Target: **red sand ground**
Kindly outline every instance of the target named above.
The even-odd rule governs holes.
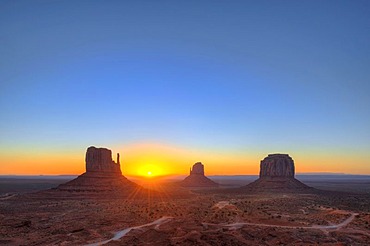
[[[151,225],[132,230],[117,241],[111,241],[106,245],[279,245],[310,245],[318,243],[326,245],[363,245],[370,241],[370,196],[365,194],[360,195],[329,192],[293,193],[247,193],[241,190],[226,190],[222,189],[198,191],[193,192],[168,183],[164,185],[151,185],[158,191],[150,191],[142,189],[123,193],[83,192],[50,191],[4,197],[0,198],[0,244],[17,245],[80,245],[99,242],[112,238],[116,232],[130,227],[144,225],[165,216],[173,218],[160,225]],[[322,226],[337,225],[347,220],[353,214],[353,219],[347,224],[330,229]]]

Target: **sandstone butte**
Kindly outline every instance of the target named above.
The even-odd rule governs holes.
[[[218,187],[218,184],[205,176],[204,171],[204,165],[200,162],[196,162],[190,170],[190,175],[186,177],[182,182],[181,180],[181,186],[186,187]]]
[[[120,192],[125,191],[129,192],[135,189],[140,189],[141,187],[133,182],[130,181],[122,175],[120,163],[120,155],[117,153],[117,162],[113,161],[111,150],[104,148],[97,148],[92,146],[87,149],[85,158],[86,166],[86,172],[79,176],[77,178],[59,186],[58,186],[57,190],[61,191],[78,192]]]
[[[281,191],[292,190],[292,191],[312,189],[312,188],[304,184],[295,178],[295,167],[293,159],[287,154],[270,154],[260,162],[260,170],[259,179],[241,188],[253,191],[272,191],[270,190]]]

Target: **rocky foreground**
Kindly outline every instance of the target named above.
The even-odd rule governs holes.
[[[162,192],[154,195],[148,194],[141,196],[133,193],[128,197],[76,196],[72,193],[67,192],[54,196],[46,192],[15,196],[0,200],[0,244],[15,245],[80,245],[108,241],[106,245],[280,245],[310,245],[314,244],[337,245],[363,245],[370,241],[370,199],[369,195],[356,195],[337,193],[310,193],[250,194],[238,193],[230,194],[224,190],[218,194],[208,194],[207,191],[180,196],[175,188],[171,190],[168,184],[159,188]],[[110,241],[117,233],[128,228],[134,228],[120,238]],[[331,225],[339,225],[349,219],[349,223],[335,228]]]

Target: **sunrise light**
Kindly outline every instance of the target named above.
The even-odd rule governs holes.
[[[137,176],[145,177],[149,178],[152,177],[164,175],[163,174],[162,170],[159,163],[158,165],[155,164],[144,164],[142,165],[138,165],[138,167],[136,173]]]

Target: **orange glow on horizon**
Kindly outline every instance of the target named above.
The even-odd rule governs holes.
[[[181,175],[188,175],[190,167],[196,162],[201,161],[205,166],[205,175],[258,175],[260,160],[264,158],[268,153],[260,151],[241,152],[222,152],[218,150],[211,150],[203,151],[176,147],[168,145],[147,143],[134,144],[111,147],[107,146],[112,149],[113,158],[117,152],[121,153],[121,168],[123,175],[150,178]],[[51,150],[24,150],[20,153],[13,151],[5,152],[3,149],[0,153],[0,175],[59,175],[68,174],[77,175],[82,174],[85,170],[85,149],[78,150],[53,151]],[[296,166],[296,173],[309,172],[332,172],[356,174],[370,174],[370,166],[365,163],[370,157],[366,154],[353,153],[346,155],[342,153],[329,152],[321,153],[317,152],[314,154],[310,152],[304,153],[291,151],[290,156],[294,159]]]
[[[148,164],[146,165],[142,165],[138,167],[137,174],[139,176],[143,176],[150,177],[159,176],[163,175],[163,173],[161,169],[157,166],[152,164]]]

